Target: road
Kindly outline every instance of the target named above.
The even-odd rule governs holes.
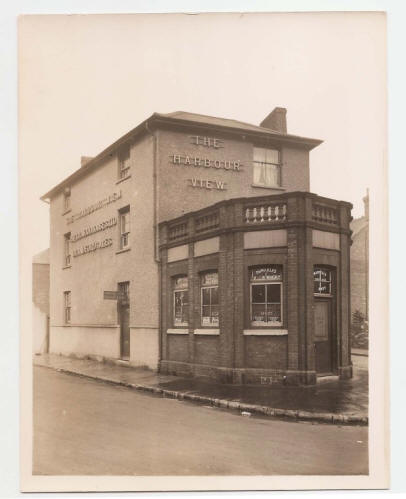
[[[154,396],[124,388],[61,373],[42,367],[34,367],[34,438],[33,473],[49,475],[223,475],[366,474],[368,470],[368,429],[364,427],[325,425],[274,420],[267,418],[245,417],[232,412]]]

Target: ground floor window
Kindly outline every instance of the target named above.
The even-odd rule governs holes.
[[[251,322],[251,326],[278,326],[282,325],[282,265],[267,265],[266,266],[254,267],[250,269],[250,300]]]
[[[332,291],[332,271],[321,267],[315,266],[313,274],[314,280],[314,295],[331,295]]]
[[[218,327],[219,323],[219,307],[218,284],[218,271],[209,271],[211,272],[206,272],[201,275],[201,326],[213,326]]]
[[[69,291],[65,291],[64,294],[64,321],[66,324],[70,324],[71,320],[71,292]]]
[[[187,276],[178,276],[173,279],[173,321],[174,327],[179,326],[188,326],[188,280]]]

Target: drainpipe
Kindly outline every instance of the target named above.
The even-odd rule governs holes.
[[[146,130],[153,140],[153,224],[154,246],[154,259],[158,266],[158,319],[158,339],[159,347],[158,345],[159,354],[158,365],[157,367],[159,371],[159,364],[162,357],[161,325],[162,323],[162,309],[161,286],[161,261],[159,255],[159,242],[158,219],[158,202],[159,202],[157,189],[158,189],[157,145],[157,138],[154,132],[151,131],[148,125],[148,121],[146,121],[145,126]]]

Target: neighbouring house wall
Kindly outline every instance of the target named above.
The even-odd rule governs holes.
[[[32,267],[32,301],[33,305],[32,310],[33,338],[33,349],[34,353],[44,353],[48,350],[49,332],[48,328],[49,324],[49,304],[50,282],[49,250],[46,250],[34,256]]]

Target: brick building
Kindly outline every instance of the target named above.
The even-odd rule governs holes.
[[[318,374],[338,374],[342,377],[352,376],[349,347],[350,295],[349,284],[350,204],[310,194],[309,152],[322,141],[287,134],[286,109],[276,108],[257,126],[237,121],[182,112],[153,115],[95,157],[84,159],[80,168],[42,197],[50,203],[51,235],[51,305],[50,350],[57,353],[113,359],[176,374],[212,377],[224,382],[247,383],[315,383]]]

